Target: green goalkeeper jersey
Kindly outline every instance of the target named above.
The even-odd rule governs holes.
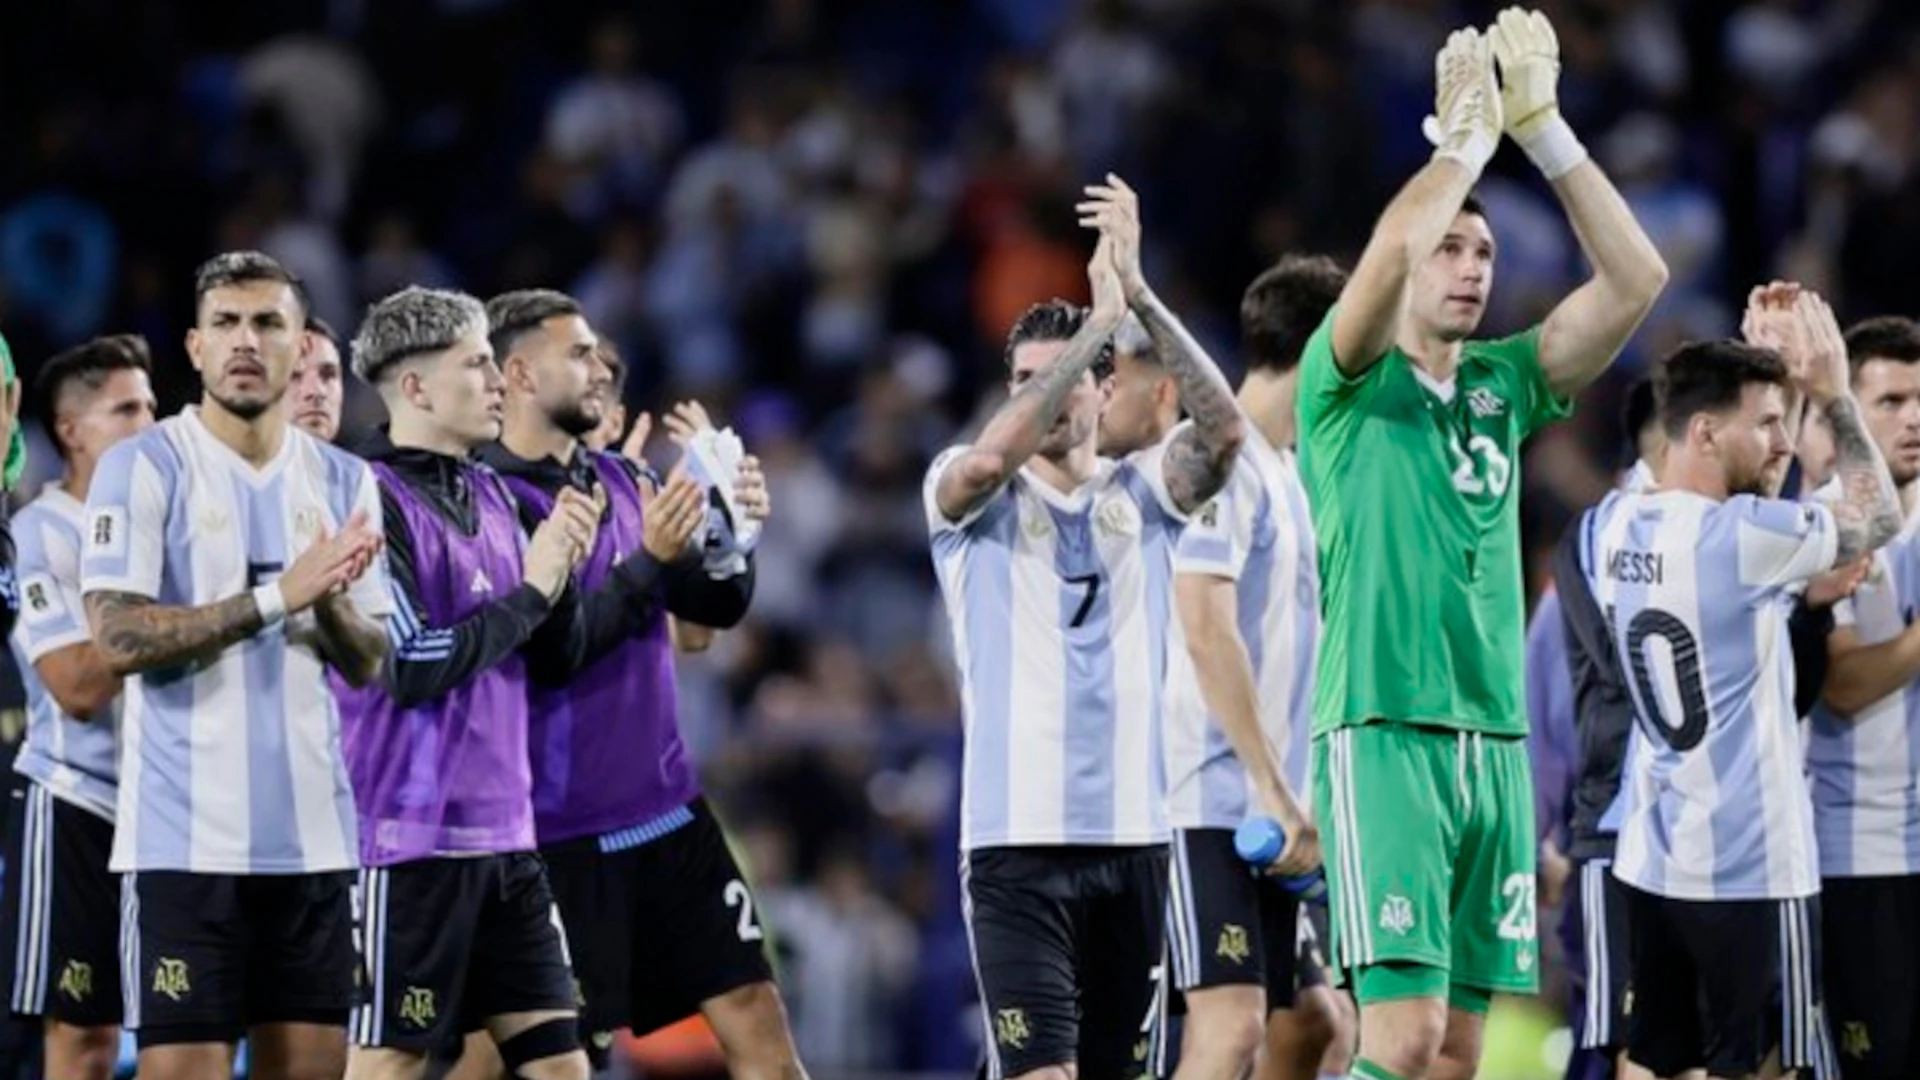
[[[1518,525],[1520,446],[1535,430],[1569,413],[1569,402],[1551,392],[1538,361],[1539,327],[1505,339],[1466,342],[1452,385],[1437,384],[1396,347],[1359,376],[1345,376],[1333,360],[1331,310],[1302,353],[1297,404],[1302,472],[1320,545],[1323,627],[1313,708],[1315,734],[1380,719],[1511,736],[1525,735],[1523,566]]]

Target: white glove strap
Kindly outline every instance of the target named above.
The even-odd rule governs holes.
[[[1523,136],[1516,135],[1516,140],[1529,159],[1549,181],[1558,179],[1589,158],[1588,151],[1563,118],[1556,111],[1548,121]]]
[[[1435,160],[1445,158],[1458,162],[1476,176],[1480,175],[1498,148],[1498,136],[1475,131],[1464,140],[1451,144],[1443,144],[1437,147],[1432,156]]]
[[[287,614],[287,607],[284,595],[277,581],[256,587],[252,593],[263,623],[263,628],[271,628],[285,621]]]

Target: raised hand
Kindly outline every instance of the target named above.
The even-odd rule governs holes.
[[[647,464],[644,454],[646,445],[652,432],[653,420],[649,412],[641,412],[634,422],[631,429],[622,444],[620,452],[626,460],[644,468]]]
[[[1487,33],[1499,66],[1505,131],[1548,180],[1556,180],[1586,160],[1589,154],[1562,117],[1557,101],[1557,84],[1561,68],[1558,39],[1545,13],[1514,7],[1502,11]]]
[[[1557,36],[1545,13],[1513,7],[1502,11],[1486,32],[1498,64],[1505,131],[1519,142],[1558,115],[1557,84],[1561,66]]]
[[[362,574],[384,545],[384,537],[370,527],[367,514],[362,510],[353,515],[339,533],[329,535],[323,529],[312,544],[295,559],[277,581],[289,615],[304,611],[329,596],[343,592]]]
[[[1421,130],[1436,148],[1434,157],[1454,159],[1477,175],[1496,152],[1503,128],[1503,112],[1499,85],[1495,74],[1491,43],[1475,28],[1454,31],[1436,56],[1435,112],[1424,120]]]
[[[1090,318],[1096,325],[1113,326],[1127,313],[1126,294],[1113,260],[1111,238],[1103,231],[1088,265],[1089,279],[1092,291],[1092,302]]]
[[[713,422],[703,405],[696,401],[684,401],[676,404],[671,412],[663,416],[663,421],[673,442],[683,447],[700,433],[714,428]]]
[[[564,589],[570,574],[592,549],[597,533],[600,506],[593,497],[572,488],[563,488],[551,513],[534,531],[524,556],[523,582],[537,589],[550,601],[559,596]]]
[[[673,563],[684,555],[695,532],[705,517],[706,504],[705,493],[699,484],[683,471],[677,468],[664,487],[644,503],[643,546],[658,563]]]
[[[1141,257],[1142,230],[1137,195],[1118,175],[1107,173],[1105,184],[1088,185],[1084,190],[1090,198],[1075,205],[1081,226],[1096,229],[1111,242],[1111,256],[1125,296],[1132,299],[1146,289]]]

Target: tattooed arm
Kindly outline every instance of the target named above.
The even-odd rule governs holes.
[[[193,607],[167,606],[135,593],[104,591],[86,593],[85,601],[94,641],[114,676],[122,676],[183,665],[226,648],[257,633],[265,625],[253,594],[248,591],[212,604]]]
[[[320,651],[329,664],[337,670],[348,683],[356,688],[366,686],[377,678],[389,648],[389,635],[385,625],[360,613],[350,598],[343,594],[330,597],[315,605]]]
[[[1000,407],[971,446],[947,463],[935,486],[937,508],[951,523],[963,520],[997,492],[1039,448],[1040,442],[1059,417],[1074,386],[1109,351],[1111,334],[1124,313],[1124,300],[1118,282],[1113,276],[1107,241],[1100,241],[1088,269],[1093,286],[1093,309],[1056,358],[1019,382],[1010,399]]]
[[[1832,429],[1836,454],[1835,473],[1842,494],[1831,506],[1836,525],[1837,539],[1836,565],[1845,565],[1884,545],[1898,533],[1902,523],[1900,501],[1887,466],[1865,425],[1856,400],[1847,392],[1820,405]]]
[[[1228,477],[1245,436],[1245,420],[1231,389],[1215,363],[1162,301],[1143,283],[1128,295],[1129,307],[1145,328],[1160,361],[1178,384],[1182,405],[1195,422],[1178,433],[1165,451],[1163,470],[1169,497],[1182,512],[1192,512],[1217,493]]]
[[[1145,329],[1159,361],[1177,383],[1183,408],[1193,417],[1194,424],[1177,435],[1164,454],[1164,473],[1168,496],[1182,513],[1196,509],[1220,490],[1244,439],[1245,423],[1230,386],[1200,345],[1146,283],[1141,259],[1142,229],[1137,193],[1119,177],[1108,173],[1106,183],[1087,186],[1088,200],[1078,205],[1082,225],[1098,228],[1111,250],[1112,262],[1128,307]]]

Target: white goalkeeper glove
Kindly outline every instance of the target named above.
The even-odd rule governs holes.
[[[1588,158],[1587,150],[1564,120],[1557,105],[1557,82],[1561,67],[1558,41],[1550,21],[1543,13],[1514,7],[1503,10],[1487,33],[1499,65],[1506,132],[1548,180],[1556,180]]]
[[[1451,158],[1478,175],[1496,151],[1502,129],[1502,101],[1494,70],[1491,42],[1476,29],[1454,31],[1436,57],[1436,112],[1425,119],[1421,131],[1436,148],[1434,158]]]

